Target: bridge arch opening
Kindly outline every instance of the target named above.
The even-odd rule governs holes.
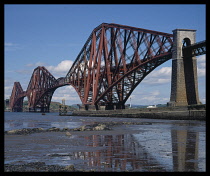
[[[146,76],[136,87],[130,95],[131,99],[129,98],[126,102],[126,104],[137,105],[149,105],[166,104],[167,101],[169,101],[170,89],[171,89],[170,85],[171,79],[171,65],[170,60],[169,60],[157,67]]]
[[[76,104],[80,104],[81,102],[81,101],[78,94],[77,93],[73,86],[69,85],[64,85],[66,86],[59,87],[55,90],[53,95],[51,101],[55,102],[59,102],[61,103],[63,98],[64,100],[65,98],[65,104],[67,105]]]
[[[191,40],[188,38],[184,38],[182,42],[183,43],[183,47],[190,46],[191,44]]]

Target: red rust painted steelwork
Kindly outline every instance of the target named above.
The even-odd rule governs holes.
[[[40,67],[40,66],[36,68],[33,73],[26,92],[27,92],[28,101],[29,111],[34,111],[35,109],[33,108],[41,108],[41,111],[47,112],[49,111],[49,107],[51,100],[53,94],[56,88],[60,87],[64,85],[60,85],[58,80],[44,67]]]
[[[81,100],[83,105],[95,105],[97,109],[97,105],[104,105],[110,109],[115,105],[117,109],[123,109],[128,98],[139,83],[152,71],[157,67],[166,61],[172,58],[173,34],[166,33],[128,26],[117,24],[102,23],[102,24],[95,28],[92,32],[75,60],[75,61],[65,77],[57,79],[44,67],[37,67],[34,71],[26,91],[24,92],[19,82],[15,82],[10,100],[10,104],[12,111],[21,111],[24,96],[27,96],[29,109],[31,111],[35,111],[39,109],[43,112],[48,112],[52,96],[55,90],[59,87],[67,85],[73,86],[77,92]]]
[[[128,26],[123,25],[103,23],[94,29],[80,52],[65,78],[60,78],[56,80],[44,67],[37,67],[34,71],[27,89],[25,93],[23,94],[21,89],[16,84],[14,86],[10,105],[13,110],[17,107],[21,107],[20,105],[24,96],[28,96],[28,102],[29,110],[34,111],[38,108],[45,112],[48,112],[51,99],[56,88],[66,85],[72,85],[75,89],[84,105],[104,105],[112,107],[114,105],[119,109],[123,108],[126,101],[135,88],[144,78],[147,75],[158,66],[171,58],[171,50],[173,42],[173,35],[166,33]]]
[[[183,43],[183,57],[190,57],[197,56],[201,55],[206,54],[206,41],[200,41],[202,42],[198,42],[191,45],[190,44],[188,45],[185,43]]]
[[[14,82],[14,84],[12,92],[10,99],[10,106],[12,111],[21,112],[23,107],[23,99],[26,95],[26,94],[25,90],[24,92],[19,82]]]
[[[158,66],[172,57],[171,49],[173,42],[173,35],[171,34],[154,31],[117,24],[111,24],[103,23],[94,29],[76,59],[66,76],[66,81],[70,83],[76,90],[81,100],[84,105],[106,105],[111,106],[116,105],[116,108],[124,108],[125,103],[135,88],[144,78],[147,75]]]
[[[22,111],[22,109],[23,99],[26,95],[28,99],[28,103],[29,111],[33,111],[33,112],[38,110],[42,112],[49,112],[49,108],[52,96],[54,92],[58,87],[63,87],[61,86],[69,85],[64,83],[64,78],[55,79],[55,77],[44,67],[38,66],[40,67],[35,68],[30,80],[27,90],[24,92],[19,82],[15,82],[10,100],[10,106],[13,112],[14,111]]]

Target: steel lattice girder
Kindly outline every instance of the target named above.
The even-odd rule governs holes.
[[[31,77],[27,90],[28,104],[29,108],[34,108],[45,107],[49,108],[52,96],[54,92],[57,87],[55,86],[59,83],[58,82],[54,76],[44,67],[40,67],[40,66],[35,69]]]
[[[191,45],[187,46],[184,46],[183,49],[183,57],[192,57],[201,55],[206,54],[206,41],[200,41],[202,42],[195,43]]]
[[[37,108],[44,109],[44,111],[49,111],[50,102],[54,92],[58,87],[61,87],[69,84],[65,82],[65,77],[60,77],[62,78],[55,79],[53,75],[44,67],[38,66],[40,67],[35,68],[32,75],[28,86],[27,91],[23,91],[23,90],[19,82],[15,82],[14,85],[12,93],[10,99],[10,106],[13,112],[14,111],[22,111],[24,97],[27,96],[28,98],[28,105],[29,109],[35,110]]]
[[[23,91],[22,87],[19,82],[14,82],[14,84],[12,92],[10,99],[10,107],[12,111],[22,111],[23,105],[23,100],[26,95],[26,92]]]
[[[138,28],[115,24],[111,24],[103,23],[94,29],[86,42],[66,76],[66,81],[70,83],[76,90],[83,104],[105,104],[112,103],[114,104],[125,103],[128,97],[134,89],[148,73],[155,69],[160,64],[171,58],[171,52],[173,41],[173,35],[171,34],[154,31]]]
[[[124,104],[134,89],[144,78],[147,75],[159,65],[171,58],[171,50],[173,42],[172,40],[173,36],[170,34],[133,27],[115,24],[111,24],[103,23],[94,29],[66,76],[56,80],[52,74],[44,67],[37,67],[33,73],[26,92],[22,92],[20,84],[15,85],[17,88],[16,94],[12,93],[11,99],[13,103],[16,101],[22,101],[23,97],[27,95],[29,104],[29,108],[33,109],[38,108],[44,108],[49,110],[50,101],[55,90],[59,87],[70,84],[75,88],[83,104]],[[17,106],[21,107],[21,102],[19,102]]]

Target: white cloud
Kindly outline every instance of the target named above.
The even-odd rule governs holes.
[[[133,93],[132,96],[131,103],[133,104],[150,105],[161,104],[165,104],[169,101],[170,97],[171,74],[172,68],[173,67],[170,67],[164,66],[166,67],[161,67],[157,68],[154,70],[148,75],[145,78],[136,89]],[[152,87],[156,87],[157,88],[152,88]],[[129,103],[129,101],[126,102]]]
[[[14,51],[20,49],[22,49],[24,47],[20,45],[15,43],[9,42],[5,42],[4,45],[5,51]]]
[[[158,70],[155,70],[150,73],[150,76],[155,77],[167,77],[171,76],[171,67],[163,67]]]
[[[145,90],[140,93],[136,91],[137,92],[134,92],[131,96],[131,103],[133,104],[150,105],[161,104],[165,104],[169,101],[170,97],[164,97],[168,95],[165,95],[158,90],[150,91]],[[127,104],[130,103],[130,99],[128,99]]]
[[[56,66],[50,65],[47,66],[47,64],[39,61],[40,62],[26,64],[26,67],[34,67],[34,69],[38,66],[44,66],[55,78],[56,76],[56,78],[65,76],[70,69],[73,63],[73,61],[69,60],[64,60],[62,61],[57,65]],[[25,70],[18,70],[17,72],[22,73],[20,72],[25,72]]]
[[[149,74],[143,81],[143,83],[150,85],[161,85],[172,82],[171,81],[171,75],[172,67],[163,67],[157,70],[158,69],[156,69]],[[197,71],[198,77],[201,77],[206,76],[206,55],[202,55],[197,58]]]
[[[154,90],[156,91],[151,92],[151,95],[155,96],[160,95],[160,94],[159,90]]]
[[[16,44],[12,43],[5,43],[4,46],[14,46]]]
[[[136,89],[131,96],[131,102],[134,104],[146,104],[150,105],[153,104],[166,103],[169,101],[170,97],[171,79],[171,75],[172,67],[163,67],[159,69],[158,68],[153,71],[139,84],[142,84],[138,87]],[[199,94],[201,101],[205,103],[205,93],[205,82],[203,83],[204,79],[203,79],[206,75],[206,55],[202,55],[197,58],[197,67],[199,86]],[[156,91],[152,91],[152,88],[153,90],[155,86]],[[129,103],[130,99],[126,102]]]
[[[161,85],[167,83],[169,83],[171,80],[171,67],[163,67],[158,70],[155,70],[150,73],[142,82],[143,83],[151,85]]]
[[[64,76],[65,76],[70,69],[73,63],[73,61],[69,60],[65,60],[61,61],[57,66],[46,66],[46,67],[48,70],[49,71],[55,76],[55,75]]]
[[[46,64],[42,62],[38,62],[36,63],[30,63],[25,65],[26,67],[30,67],[32,68],[28,68],[19,70],[14,70],[14,72],[25,75],[31,75],[32,74],[34,69],[39,66],[43,66]]]
[[[202,55],[197,57],[197,62],[200,63],[207,61],[206,60],[206,55]]]
[[[198,67],[197,73],[199,77],[202,77],[206,75],[205,69],[199,68]]]
[[[14,86],[5,86],[4,89],[4,99],[9,99],[11,95],[13,87]]]
[[[204,104],[206,104],[206,99],[207,98],[203,97],[199,99],[201,100],[200,101]]]
[[[4,98],[6,99],[10,97],[11,95],[14,83],[14,79],[12,78],[8,78],[8,77],[4,79]]]
[[[26,64],[27,67],[31,67],[44,66],[45,64],[45,63],[38,61],[40,62],[34,63]]]
[[[64,100],[65,98],[66,104],[77,104],[79,103],[80,105],[81,101],[79,97],[79,96],[75,90],[72,86],[63,86],[65,87],[58,88],[55,92],[52,98],[52,102],[53,101],[61,102],[63,98]]]
[[[198,77],[202,77],[206,76],[206,55],[202,55],[198,57],[197,58],[197,71]]]

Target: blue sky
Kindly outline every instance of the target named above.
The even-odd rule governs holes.
[[[114,23],[132,26],[169,33],[178,28],[185,29],[197,29],[196,40],[199,41],[205,40],[206,34],[206,6],[201,4],[191,5],[140,5],[56,5],[15,5],[9,4],[4,7],[4,24],[5,68],[5,99],[10,97],[13,85],[16,80],[20,82],[24,90],[26,90],[33,70],[38,66],[45,66],[56,78],[65,76],[73,63],[93,29],[101,23]],[[142,82],[135,90],[131,96],[131,104],[155,104],[168,102],[170,98],[171,81],[171,59],[157,68],[142,81]],[[81,103],[79,98],[74,90],[71,86],[65,86],[56,90],[51,101],[56,101],[61,102],[62,98],[66,98],[66,104],[74,104]],[[205,104],[205,80],[206,76],[205,71],[205,55],[198,57],[198,70],[199,94],[201,102]]]

